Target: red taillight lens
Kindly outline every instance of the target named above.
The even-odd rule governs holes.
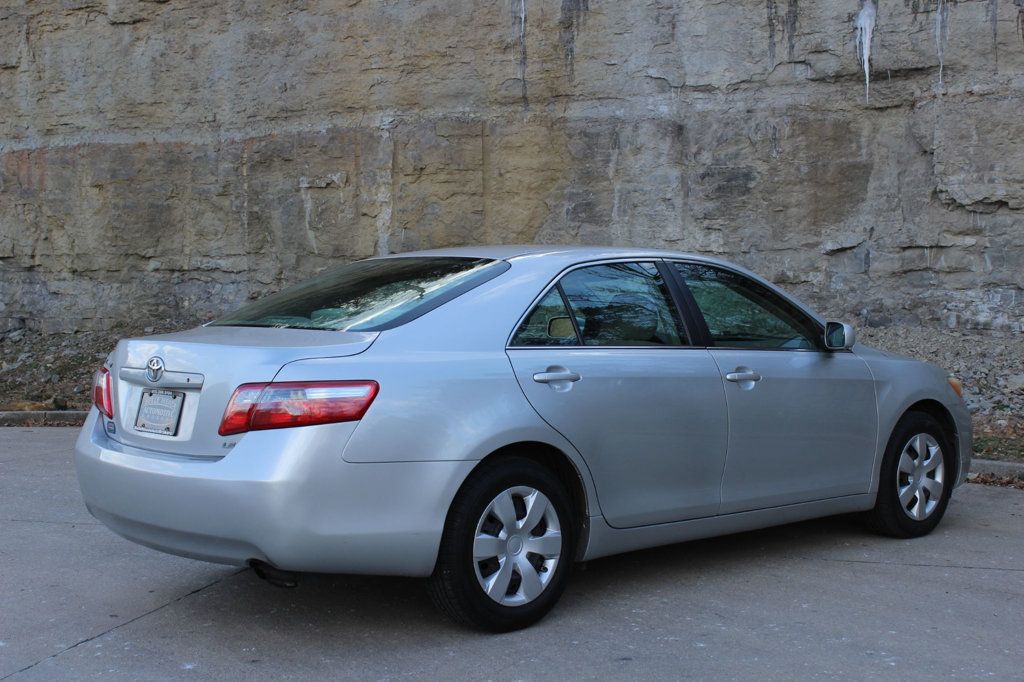
[[[219,435],[226,436],[250,431],[360,420],[378,393],[379,387],[376,381],[325,381],[321,382],[283,382],[264,384],[245,384],[238,387],[233,394],[225,411],[219,431]]]
[[[249,428],[250,418],[258,402],[259,397],[263,390],[268,384],[263,383],[255,384],[242,384],[234,392],[225,411],[218,433],[223,436],[246,432]]]
[[[102,367],[94,373],[93,386],[93,404],[108,418],[113,418],[112,389],[112,383],[111,376],[106,367]]]

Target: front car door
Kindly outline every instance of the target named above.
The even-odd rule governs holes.
[[[721,513],[738,512],[868,492],[876,440],[877,418],[873,378],[865,362],[852,352],[825,350],[821,325],[794,304],[758,281],[732,270],[702,263],[672,262],[672,266],[685,284],[684,292],[702,315],[711,355],[719,367],[728,402],[729,438],[727,461],[723,478]]]
[[[726,403],[717,366],[705,348],[692,346],[666,282],[672,275],[662,263],[637,261],[601,263],[579,267],[566,273],[544,293],[510,339],[508,354],[523,391],[537,412],[580,451],[592,473],[602,511],[609,525],[622,528],[714,515],[718,512],[726,446]]]

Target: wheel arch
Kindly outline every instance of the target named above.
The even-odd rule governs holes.
[[[467,480],[473,472],[504,457],[521,457],[529,459],[553,472],[564,486],[570,497],[575,515],[577,536],[575,560],[579,560],[587,548],[589,532],[589,516],[591,505],[587,492],[587,487],[583,474],[570,456],[556,446],[540,441],[519,441],[502,446],[482,458],[467,476]]]
[[[923,413],[929,415],[939,423],[952,446],[956,464],[957,477],[953,480],[958,480],[961,463],[959,436],[955,420],[949,410],[939,401],[932,399],[921,399],[907,407],[896,422],[892,430],[908,415],[913,412]]]

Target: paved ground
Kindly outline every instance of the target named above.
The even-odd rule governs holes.
[[[310,576],[295,591],[272,588],[245,571],[165,556],[124,541],[94,522],[81,503],[70,459],[74,429],[0,428],[0,679],[171,678],[230,679],[308,677],[375,679],[422,678],[528,679],[743,678],[1021,678],[1024,649],[1024,492],[969,485],[959,491],[943,524],[932,536],[911,542],[875,538],[850,519],[831,519],[631,554],[594,562],[576,575],[561,604],[545,622],[527,631],[501,636],[483,635],[453,627],[433,610],[418,581],[359,577]]]

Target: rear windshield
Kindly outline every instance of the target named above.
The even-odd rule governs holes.
[[[360,261],[330,269],[312,279],[256,301],[225,317],[212,322],[212,326],[249,326],[343,331],[377,331],[401,325],[456,297],[505,271],[510,265],[503,261],[453,257],[410,257]]]

